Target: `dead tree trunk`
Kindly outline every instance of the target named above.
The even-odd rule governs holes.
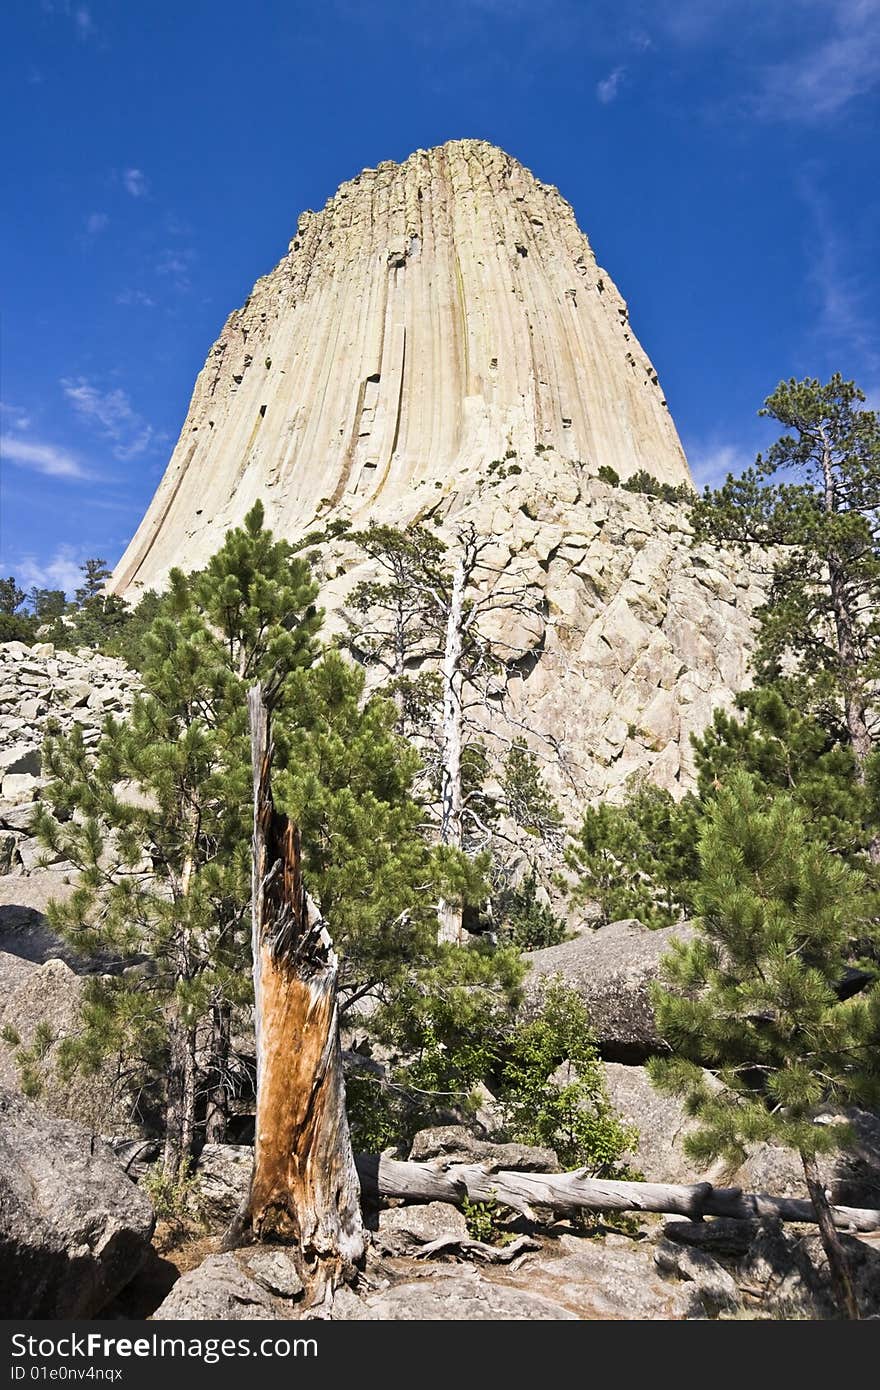
[[[454,570],[442,667],[443,709],[441,778],[441,814],[440,835],[441,843],[462,849],[462,795],[461,772],[462,742],[462,667],[464,600],[466,581],[466,561],[463,555],[458,561]],[[444,900],[440,902],[438,938],[441,942],[460,943],[462,928],[462,907],[460,902]]]
[[[477,562],[478,552],[476,534],[471,526],[459,533],[462,550],[453,573],[447,618],[442,669],[443,709],[441,775],[441,811],[440,842],[460,850],[463,844],[463,818],[462,757],[464,735],[463,689],[465,677],[463,668],[465,633],[468,622],[466,611],[466,589]],[[444,900],[440,902],[438,939],[442,942],[460,943],[462,938],[462,903]]]
[[[209,1143],[225,1143],[229,1113],[229,1067],[231,1032],[231,1005],[226,1001],[214,1002],[212,1010],[209,1077],[207,1086],[205,1120],[205,1141]]]
[[[557,1214],[574,1214],[584,1211],[645,1211],[683,1215],[696,1220],[708,1215],[740,1219],[751,1219],[771,1216],[782,1221],[816,1223],[817,1213],[812,1201],[743,1192],[740,1188],[717,1188],[707,1181],[692,1186],[592,1179],[579,1170],[553,1174],[513,1171],[494,1171],[486,1165],[400,1161],[374,1155],[360,1155],[356,1161],[363,1194],[366,1200],[397,1198],[418,1202],[443,1201],[459,1205],[464,1201],[497,1202],[531,1217],[542,1208]],[[828,1208],[835,1227],[859,1231],[880,1231],[880,1211],[836,1206]]]
[[[257,1095],[254,1169],[249,1194],[228,1235],[228,1247],[250,1233],[257,1239],[270,1236],[293,1242],[298,1270],[311,1303],[319,1303],[352,1274],[364,1255],[365,1242],[360,1209],[360,1193],[348,1126],[338,1029],[337,981],[338,961],[329,936],[303,885],[299,831],[275,809],[269,784],[273,749],[270,739],[269,715],[262,687],[256,686],[248,694],[254,793],[252,920],[257,1062]]]
[[[808,1190],[815,1212],[814,1218],[819,1227],[819,1232],[828,1263],[831,1286],[839,1309],[847,1318],[858,1320],[860,1314],[845,1251],[838,1236],[833,1213],[827,1197],[816,1159],[801,1153],[801,1157]]]
[[[196,1090],[195,1029],[183,1020],[175,1002],[169,1022],[169,1052],[166,1088],[165,1138],[163,1158],[163,1173],[170,1182],[175,1183],[185,1176],[192,1157],[196,1118]]]

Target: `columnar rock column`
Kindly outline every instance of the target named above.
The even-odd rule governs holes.
[[[161,584],[174,564],[192,568],[204,562],[259,495],[275,532],[292,537],[329,512],[359,519],[372,512],[406,522],[446,490],[467,491],[468,479],[511,449],[533,463],[544,447],[582,463],[589,475],[608,464],[624,478],[641,468],[672,484],[689,481],[687,465],[654,370],[631,331],[625,302],[596,260],[565,199],[505,153],[484,142],[465,139],[367,170],[341,187],[320,213],[304,212],[286,256],[229,318],[196,383],[187,419],[162,482],[111,583],[117,593]]]

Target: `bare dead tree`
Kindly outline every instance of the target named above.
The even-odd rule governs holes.
[[[498,700],[503,701],[507,681],[525,653],[521,646],[486,632],[484,622],[494,612],[537,615],[542,602],[503,567],[491,564],[486,553],[494,538],[479,536],[473,523],[463,522],[457,528],[454,565],[444,566],[445,545],[420,527],[409,533],[379,526],[353,537],[381,568],[383,580],[358,584],[353,597],[350,646],[357,658],[381,664],[393,680],[399,711],[404,707],[401,690],[408,662],[439,662],[441,707],[436,762],[439,785],[438,836],[442,844],[465,850],[468,825],[484,842],[489,832],[465,791],[463,756],[468,743],[488,733],[496,743],[515,743],[497,730]],[[458,943],[462,937],[462,903],[444,898],[438,905],[438,939]],[[428,747],[433,741],[429,733],[424,740]]]
[[[347,1117],[339,1035],[337,990],[338,962],[329,935],[303,884],[300,836],[297,827],[274,807],[270,777],[274,749],[270,738],[270,712],[265,691],[258,684],[248,692],[254,799],[252,926],[257,1065],[256,1137],[253,1174],[248,1195],[227,1236],[227,1247],[247,1237],[280,1239],[294,1243],[297,1267],[311,1304],[331,1297],[334,1288],[351,1278],[365,1250],[358,1184]]]

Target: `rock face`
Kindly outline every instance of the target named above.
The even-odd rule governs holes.
[[[635,920],[623,920],[528,955],[529,973],[526,982],[526,997],[535,998],[544,982],[558,974],[584,998],[602,1055],[611,1060],[634,1062],[655,1051],[660,1044],[648,987],[658,977],[660,960],[668,951],[672,938],[687,940],[690,930],[686,924],[652,931]]]
[[[155,1221],[148,1198],[127,1176],[110,1149],[81,1125],[47,1116],[32,1101],[0,1091],[0,1304],[6,1317],[57,1318],[88,1318],[96,1315],[136,1274],[147,1253]]]
[[[436,485],[448,490],[510,449],[533,454],[536,444],[584,462],[591,475],[605,463],[625,478],[641,467],[673,484],[688,482],[688,468],[653,367],[632,333],[625,303],[596,259],[565,198],[502,151],[481,141],[461,140],[365,171],[339,189],[320,213],[304,212],[286,255],[227,322],[199,377],[183,431],[153,503],[114,576],[115,591],[155,586],[183,556],[191,567],[205,562],[258,496],[266,502],[268,523],[284,536],[298,533],[330,506],[356,515],[401,503],[402,515],[412,516]]]
[[[55,720],[66,734],[79,725],[88,749],[97,743],[105,717],[110,714],[121,716],[130,708],[136,678],[122,661],[83,648],[74,654],[44,642],[29,647],[19,642],[0,643],[0,875],[28,873],[38,866],[45,852],[27,832],[33,806],[43,784],[42,745],[48,720]],[[60,874],[65,866],[54,866]]]
[[[235,1215],[247,1194],[253,1168],[253,1148],[245,1145],[210,1143],[204,1145],[199,1156],[197,1172],[199,1183],[199,1207],[205,1219],[213,1226],[224,1227]]]
[[[623,1119],[636,1127],[639,1137],[634,1151],[627,1159],[650,1181],[688,1184],[704,1177],[717,1185],[737,1185],[746,1190],[781,1196],[806,1197],[806,1188],[802,1165],[795,1150],[764,1143],[753,1146],[743,1166],[734,1170],[720,1161],[701,1174],[684,1151],[684,1138],[697,1127],[678,1098],[663,1095],[654,1088],[644,1067],[607,1062],[604,1071],[609,1098]],[[852,1108],[845,1114],[855,1134],[853,1148],[820,1159],[821,1172],[832,1199],[840,1204],[876,1208],[880,1202],[880,1115]]]
[[[653,369],[632,334],[625,304],[596,260],[565,199],[504,153],[479,141],[460,141],[364,172],[339,190],[320,214],[305,213],[287,255],[228,321],[197,382],[186,423],[157,494],[112,579],[112,589],[133,598],[146,587],[162,585],[172,565],[203,565],[258,498],[275,533],[294,540],[328,521],[434,526],[454,560],[464,524],[494,542],[481,557],[524,595],[524,604],[493,615],[493,638],[517,654],[507,673],[505,706],[493,701],[487,722],[508,741],[526,726],[533,749],[548,758],[548,779],[564,810],[574,815],[587,797],[622,797],[627,779],[642,774],[676,794],[693,783],[691,736],[745,684],[753,608],[762,600],[761,581],[740,556],[692,546],[684,507],[614,487],[597,474],[609,467],[625,480],[641,469],[672,485],[689,483],[687,465]],[[330,637],[340,629],[352,586],[372,573],[361,552],[341,539],[325,555],[321,600]]]

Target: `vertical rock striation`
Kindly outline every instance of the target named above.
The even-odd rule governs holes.
[[[565,199],[501,150],[481,141],[463,140],[365,171],[339,189],[320,213],[304,212],[287,254],[228,320],[197,381],[187,418],[165,476],[111,583],[117,593],[161,584],[171,566],[202,564],[258,497],[263,498],[270,527],[292,538],[329,511],[356,519],[380,510],[384,519],[405,522],[421,509],[430,489],[466,492],[469,478],[511,449],[537,462],[542,448],[583,464],[589,475],[608,464],[624,478],[641,468],[672,484],[689,481],[688,467],[653,368],[631,331],[625,303],[594,256]]]

